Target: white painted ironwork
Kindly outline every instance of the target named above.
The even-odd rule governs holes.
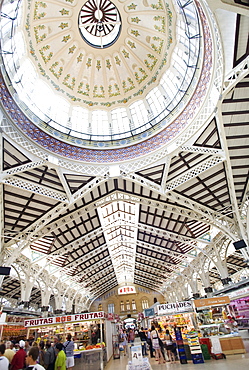
[[[7,178],[3,179],[3,183],[12,186],[20,188],[30,192],[54,199],[55,199],[62,202],[68,202],[67,196],[63,193],[49,188],[38,183],[34,183],[30,181],[27,181],[17,178],[11,176]]]
[[[215,166],[223,161],[224,160],[220,157],[214,156],[213,157],[201,162],[201,163],[184,172],[183,174],[178,176],[166,184],[166,190],[169,191],[174,189],[182,185],[186,182],[194,178],[204,172]]]

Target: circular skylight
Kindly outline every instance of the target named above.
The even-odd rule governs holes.
[[[199,19],[199,12],[195,2],[185,0],[132,2],[124,0],[118,2],[90,0],[83,4],[78,0],[68,1],[63,4],[49,0],[40,2],[15,0],[11,2],[4,0],[1,11],[7,16],[1,18],[1,47],[8,85],[13,92],[15,101],[35,125],[55,138],[84,147],[105,148],[127,146],[146,140],[166,128],[180,113],[186,106],[194,91],[202,72],[201,60],[202,28]]]
[[[111,1],[107,0],[103,1],[99,0],[88,0],[83,6],[80,11],[79,18],[79,29],[81,33],[84,40],[91,46],[98,48],[105,48],[111,46],[117,39],[120,33],[121,29],[121,20],[120,15],[115,5]]]

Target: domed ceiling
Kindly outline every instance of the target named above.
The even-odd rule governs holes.
[[[210,72],[212,65],[212,46],[209,27],[203,10],[198,2],[153,0],[135,1],[121,0],[114,2],[107,0],[91,0],[87,1],[71,0],[15,2],[6,5],[9,13],[12,6],[13,17],[12,21],[6,20],[6,26],[2,28],[2,47],[5,51],[3,58],[8,78],[11,82],[15,101],[26,115],[17,123],[24,133],[44,147],[60,155],[64,155],[73,159],[94,162],[112,162],[135,158],[162,147],[178,134],[188,125],[205,98],[210,78]],[[204,63],[199,62],[204,56]]]

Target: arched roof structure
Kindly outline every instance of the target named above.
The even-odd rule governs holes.
[[[160,292],[167,298],[175,283],[182,298],[187,283],[196,294],[193,276],[203,288],[218,287],[220,282],[239,281],[242,275],[248,277],[248,194],[249,190],[248,61],[248,5],[240,1],[150,0],[138,1],[80,0],[30,1],[2,1],[1,10],[1,169],[1,265],[12,266],[13,275],[3,278],[1,295],[10,300],[32,301],[37,306],[47,306],[51,296],[64,295],[87,309],[93,300],[117,286],[135,284]],[[236,251],[232,244],[243,239],[247,247]],[[50,294],[44,295],[48,286]],[[10,281],[14,289],[9,289]]]

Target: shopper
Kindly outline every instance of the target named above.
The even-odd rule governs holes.
[[[38,363],[44,367],[45,363],[44,361],[45,357],[45,351],[44,346],[45,348],[44,342],[42,339],[39,343],[38,347],[39,351]]]
[[[27,354],[28,354],[31,347],[30,344],[29,340],[27,340],[25,341],[25,345],[24,349],[26,353]]]
[[[145,356],[147,355],[147,337],[143,327],[142,326],[138,333],[139,336],[142,343],[142,355]]]
[[[32,346],[30,349],[28,354],[26,358],[26,363],[28,367],[27,366],[26,370],[45,370],[43,366],[37,363],[38,358],[39,354],[39,348],[36,346]]]
[[[24,349],[25,345],[25,344],[24,340],[20,340],[19,343],[19,349],[15,354],[12,360],[10,370],[18,370],[23,369],[27,366],[25,366],[26,353]]]
[[[5,345],[6,345],[6,349],[4,355],[9,361],[10,365],[11,363],[13,358],[15,354],[15,353],[12,348],[13,348],[13,343],[10,342],[12,341],[7,341]]]
[[[155,357],[154,353],[153,353],[154,351],[152,346],[151,333],[151,329],[149,329],[147,333],[147,344],[148,342],[150,352],[150,356],[151,358]]]
[[[72,370],[72,369],[74,365],[74,342],[72,341],[72,337],[70,333],[67,336],[66,340],[68,341],[64,342],[64,349],[66,356],[66,366],[67,370]]]
[[[47,340],[46,343],[46,350],[44,358],[44,366],[46,370],[54,370],[55,361],[56,357],[55,352],[55,348],[51,345],[51,341],[49,340]]]
[[[151,328],[151,334],[152,346],[155,351],[156,359],[156,361],[157,359],[159,364],[165,363],[165,361],[163,357],[163,355],[161,351],[159,342],[159,338],[157,330],[156,330],[154,325],[152,325]]]
[[[174,352],[174,346],[172,338],[168,329],[167,329],[164,336],[164,341],[167,354],[168,358],[170,362],[175,362],[175,356],[173,350]]]
[[[123,347],[124,352],[124,356],[126,356],[127,352],[127,339],[128,339],[127,335],[126,330],[123,330],[122,334],[121,332],[120,335],[120,343]]]
[[[128,342],[130,343],[134,343],[135,337],[135,333],[133,329],[129,329],[128,336]]]
[[[64,348],[62,343],[57,343],[55,347],[57,352],[57,354],[55,364],[54,370],[66,370],[66,355],[63,349]]]
[[[0,347],[0,370],[9,370],[9,360],[4,355],[6,348],[5,344],[1,344]]]

